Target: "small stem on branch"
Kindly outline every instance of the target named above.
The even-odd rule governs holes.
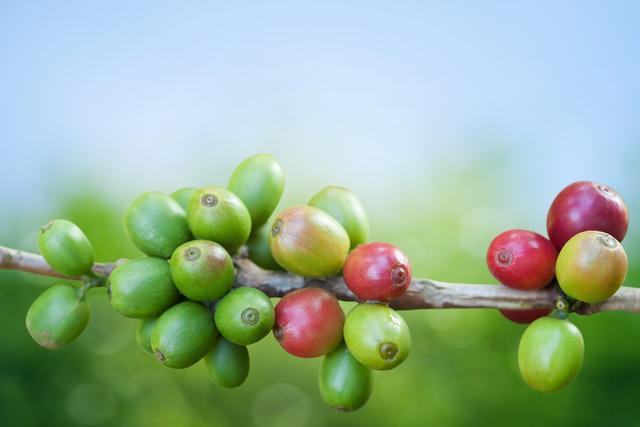
[[[392,307],[401,310],[453,308],[480,308],[513,309],[554,308],[559,296],[555,289],[550,288],[534,291],[522,291],[498,285],[446,283],[428,279],[413,279],[409,288],[405,294],[390,303]],[[339,299],[345,301],[355,301],[355,296],[346,286],[341,277],[307,278],[285,272],[263,270],[243,255],[234,259],[236,270],[235,287],[256,287],[271,297],[280,297],[291,291],[305,287],[321,287],[331,292]],[[11,269],[49,276],[81,280],[79,277],[68,278],[54,271],[40,255],[0,246],[0,269]],[[575,313],[588,314],[613,310],[640,313],[640,289],[629,287],[622,287],[616,294],[603,303],[595,304],[579,304],[575,309]],[[95,263],[92,271],[99,276],[108,276],[115,267],[116,263]]]

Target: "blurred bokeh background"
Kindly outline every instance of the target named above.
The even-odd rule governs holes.
[[[256,152],[274,153],[286,170],[287,186],[281,207],[306,201],[328,183],[348,186],[361,198],[371,217],[372,238],[398,244],[410,255],[416,276],[475,283],[494,283],[483,262],[487,245],[497,233],[511,227],[545,232],[546,210],[557,192],[572,181],[587,179],[603,182],[618,190],[628,202],[632,224],[624,243],[630,259],[629,284],[640,284],[639,180],[640,138],[640,3],[632,1],[435,2],[162,2],[2,1],[0,11],[0,244],[35,251],[37,230],[50,218],[63,217],[78,223],[91,239],[101,262],[138,254],[121,231],[121,213],[139,192],[151,190],[170,192],[182,186],[225,185],[236,163]],[[574,319],[586,339],[585,369],[571,387],[552,395],[530,391],[520,380],[516,365],[517,342],[524,328],[502,318],[496,310],[403,312],[412,330],[415,348],[407,361],[396,370],[376,374],[373,397],[361,411],[344,415],[324,406],[316,386],[320,359],[300,360],[287,355],[270,337],[251,347],[252,371],[246,384],[235,390],[224,390],[210,383],[201,364],[179,372],[162,367],[135,346],[135,321],[118,317],[109,307],[103,291],[95,289],[90,296],[93,317],[86,333],[74,344],[55,353],[39,348],[29,337],[23,324],[27,307],[53,280],[0,270],[0,424],[4,426],[282,426],[635,425],[640,423],[637,409],[640,386],[640,318],[628,313],[606,313]]]

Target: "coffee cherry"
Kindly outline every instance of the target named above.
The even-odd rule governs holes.
[[[140,319],[137,326],[136,331],[136,341],[140,348],[149,353],[153,355],[153,351],[151,347],[151,335],[157,321],[157,318],[150,318],[148,319]]]
[[[144,257],[127,261],[114,269],[107,282],[107,290],[112,307],[119,313],[126,317],[139,318],[155,317],[177,302],[180,295],[172,280],[169,263],[162,259],[150,257]]]
[[[285,181],[283,171],[274,157],[268,154],[257,154],[246,159],[237,166],[230,179],[228,189],[238,196],[246,206],[250,214],[253,228],[257,228],[266,222],[278,204],[284,190]]]
[[[387,302],[403,294],[411,283],[411,268],[407,256],[398,248],[390,244],[376,242],[361,245],[352,251],[348,256],[343,269],[343,277],[348,288],[362,301],[374,301]]]
[[[217,337],[217,332],[212,315],[209,309],[202,304],[190,301],[184,301],[170,308],[159,317],[151,335],[151,346],[158,361],[166,366],[173,368],[185,368],[197,363],[213,346]]]
[[[349,238],[343,227],[327,213],[317,208],[306,206],[295,206],[285,210],[276,217],[272,225],[270,239],[271,251],[275,260],[285,269],[296,274],[309,277],[317,277],[333,275],[339,272],[346,258],[349,248]]]
[[[66,220],[58,219],[49,222],[41,228],[38,240],[38,244],[40,252],[49,265],[59,273],[69,276],[78,276],[91,273],[91,269],[94,261],[94,251],[91,244],[85,235],[78,226],[71,222]]]
[[[349,236],[351,249],[367,241],[369,234],[369,221],[365,210],[359,199],[347,188],[335,186],[327,186],[311,198],[308,205],[321,209],[329,214],[341,224]]]
[[[370,370],[355,359],[348,350],[345,344],[341,344],[338,348],[324,357],[319,376],[319,386],[321,395],[323,399],[327,404],[336,409],[342,411],[352,411],[361,407],[366,403],[370,396],[372,391],[373,381],[372,375]]]
[[[539,318],[549,315],[552,311],[552,309],[546,308],[542,308],[538,309],[515,310],[505,309],[500,309],[499,312],[506,318],[516,323],[523,324],[528,324]]]
[[[128,208],[124,217],[124,225],[127,236],[136,247],[147,255],[160,258],[168,259],[178,246],[190,240],[191,236],[187,225],[185,212],[177,201],[161,193],[155,192],[146,192],[139,196]]]
[[[549,317],[544,317],[534,321],[528,326],[521,338],[518,350],[518,363],[520,372],[525,382],[534,389],[539,391],[548,392],[560,390],[569,384],[577,377],[582,365],[584,353],[584,344],[582,336],[578,328],[567,320],[562,320]]]
[[[626,205],[618,193],[611,188],[607,186],[593,182],[582,181],[571,184],[561,191],[554,200],[548,213],[547,222],[548,235],[559,251],[569,239],[580,232],[589,230],[607,232],[619,241],[624,239],[628,226],[628,213]]]
[[[90,314],[89,306],[84,298],[79,297],[77,289],[70,285],[64,284],[56,284],[49,288],[36,299],[27,312],[26,325],[28,332],[37,343],[45,348],[53,350],[61,348],[75,340],[84,330],[89,322]]]
[[[189,299],[196,301],[214,301],[226,294],[233,284],[235,272],[232,259],[223,247],[217,243],[205,240],[195,240],[179,246],[171,257],[170,268],[173,281],[180,292]]]
[[[249,355],[246,346],[237,345],[219,337],[213,347],[204,357],[204,362],[209,378],[217,385],[228,388],[234,388],[240,386],[246,379],[249,373],[250,363]]]
[[[555,264],[557,256],[557,251],[554,245],[548,239],[537,233],[525,230],[509,230],[497,236],[491,243],[487,252],[486,261],[490,271],[495,278],[503,284],[512,288],[524,290],[540,289],[550,283],[555,275]]]
[[[269,241],[269,237],[271,232],[271,228],[270,224],[265,224],[258,229],[252,230],[252,234],[247,242],[249,257],[255,264],[264,269],[271,270],[284,270],[275,260],[271,252]]]
[[[271,331],[275,322],[275,314],[273,306],[268,296],[256,288],[241,287],[233,290],[218,302],[215,311],[215,323],[221,335],[234,344],[243,345],[252,344],[262,339]]]
[[[169,196],[172,198],[182,207],[185,212],[187,211],[188,204],[190,200],[193,195],[197,190],[196,188],[186,187],[187,188],[182,188],[174,192]]]
[[[309,358],[321,356],[330,352],[338,346],[342,340],[342,331],[344,320],[344,314],[335,296],[326,290],[318,288],[304,288],[286,294],[278,303],[275,308],[275,320],[274,335],[282,347],[289,353],[298,357]]]
[[[574,236],[564,245],[558,257],[556,268],[556,276],[561,289],[569,296],[577,300],[592,303],[602,302],[614,295],[623,283],[627,273],[628,265],[627,256],[621,244],[609,234],[597,231],[585,231]]]
[[[409,354],[411,347],[411,337],[409,329],[403,318],[397,312],[385,305],[381,304],[360,303],[347,316],[344,326],[344,339],[351,354],[362,364],[372,369],[379,370],[389,370],[401,364]]]
[[[234,254],[241,245],[248,239],[251,229],[251,218],[249,212],[241,200],[233,193],[221,187],[211,186],[197,190],[193,195],[189,203],[187,211],[187,218],[189,226],[194,236],[199,239],[215,241],[224,247],[230,254]]]

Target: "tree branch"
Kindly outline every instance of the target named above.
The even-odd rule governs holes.
[[[23,271],[41,275],[69,279],[81,279],[78,277],[68,277],[57,272],[50,267],[41,255],[33,253],[0,246],[0,269],[7,269]],[[93,272],[99,275],[109,275],[115,267],[115,263],[95,263],[92,268]]]
[[[414,279],[406,293],[399,298],[391,302],[391,306],[400,310],[449,308],[485,308],[508,309],[553,308],[560,295],[552,288],[535,291],[521,291],[498,285],[462,284],[441,282],[428,279]],[[237,272],[235,282],[235,287],[253,287],[261,290],[271,297],[280,297],[291,291],[306,287],[320,287],[332,292],[338,299],[346,301],[356,301],[355,295],[346,287],[341,277],[306,278],[285,272],[263,270],[244,256],[234,258]],[[68,278],[54,271],[40,255],[8,248],[0,246],[0,269],[13,269],[47,276]],[[615,310],[640,313],[640,289],[629,287],[622,287],[617,293],[605,302],[597,304],[589,304],[581,303],[575,311],[581,314],[593,314],[598,312]],[[116,263],[96,263],[93,268],[95,274],[108,276],[115,267]]]

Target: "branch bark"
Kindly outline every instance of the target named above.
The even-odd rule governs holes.
[[[391,302],[392,307],[401,310],[426,309],[459,308],[527,309],[532,308],[553,308],[560,296],[553,287],[535,291],[521,291],[498,285],[448,283],[427,279],[413,279],[409,288],[403,296]],[[271,297],[280,297],[291,291],[306,287],[319,287],[327,290],[343,301],[356,301],[355,296],[346,286],[341,277],[307,278],[285,272],[264,270],[245,257],[235,257],[236,272],[235,287],[253,287],[261,290]],[[68,278],[54,271],[40,255],[0,246],[0,269],[9,269],[56,277]],[[629,287],[622,287],[617,293],[605,302],[597,304],[580,303],[575,312],[582,314],[593,314],[598,312],[615,310],[640,313],[640,289]],[[95,274],[108,276],[115,267],[116,263],[96,263],[93,268]]]
[[[0,246],[0,269],[6,269],[23,271],[46,276],[70,279],[80,279],[80,277],[71,277],[63,275],[57,272],[50,267],[41,255],[25,251]],[[93,272],[99,275],[108,276],[115,267],[115,263],[95,263],[92,268]]]

